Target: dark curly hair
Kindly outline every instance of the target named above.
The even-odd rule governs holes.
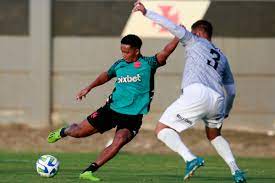
[[[121,44],[126,44],[132,46],[130,47],[134,47],[140,49],[142,45],[142,40],[137,36],[133,34],[128,34],[130,35],[127,35],[121,39]]]

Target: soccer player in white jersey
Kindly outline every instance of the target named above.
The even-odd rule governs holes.
[[[224,55],[211,41],[212,33],[212,27],[211,23],[205,20],[199,20],[192,25],[192,31],[190,32],[183,26],[177,25],[166,18],[152,11],[146,9],[142,3],[137,0],[132,12],[140,11],[144,16],[167,29],[175,36],[179,38],[181,43],[185,47],[186,59],[181,88],[183,93],[177,100],[168,107],[161,117],[158,123],[155,131],[158,139],[165,143],[168,147],[179,154],[186,161],[186,167],[184,180],[189,179],[194,173],[194,171],[204,164],[203,158],[195,156],[185,145],[178,134],[194,125],[199,120],[204,120],[207,137],[220,156],[222,157],[229,167],[236,183],[246,182],[244,174],[237,165],[228,142],[224,138],[221,134],[221,130],[224,119],[228,117],[230,111],[235,97],[235,88],[234,81],[227,58]],[[226,94],[223,93],[225,89]]]

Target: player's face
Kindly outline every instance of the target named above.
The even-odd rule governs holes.
[[[133,62],[137,60],[139,53],[139,49],[131,47],[130,45],[122,44],[121,45],[121,51],[123,58],[124,59],[128,62]]]

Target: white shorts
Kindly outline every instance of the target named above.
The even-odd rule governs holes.
[[[193,126],[200,119],[204,121],[205,125],[211,128],[220,128],[223,122],[224,116],[224,111],[225,103],[224,96],[222,96],[218,93],[211,89],[201,84],[196,83],[191,85],[190,85],[185,88],[183,94],[173,103],[167,108],[161,117],[159,121],[164,124],[174,129],[179,132],[181,132]]]

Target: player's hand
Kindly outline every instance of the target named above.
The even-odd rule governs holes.
[[[179,26],[183,27],[185,30],[186,28],[183,24],[179,24]]]
[[[81,101],[84,96],[84,99],[89,92],[90,91],[89,88],[86,88],[82,90],[76,95],[76,100]]]
[[[144,15],[145,15],[147,11],[145,7],[140,1],[141,0],[137,0],[134,5],[134,9],[133,7],[132,12],[136,12],[139,11]]]

